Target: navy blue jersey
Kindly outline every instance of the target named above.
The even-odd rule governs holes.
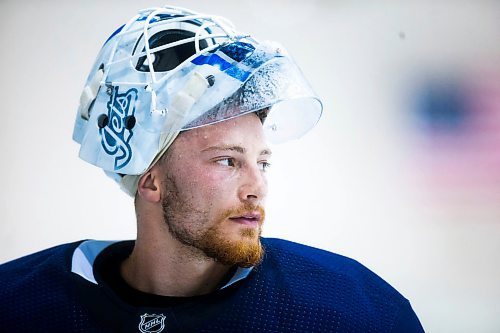
[[[283,240],[262,238],[266,253],[261,264],[253,269],[235,269],[219,289],[207,295],[191,297],[170,297],[147,294],[133,289],[122,280],[119,271],[120,262],[132,251],[133,241],[117,242],[85,241],[62,245],[15,260],[0,266],[0,332],[140,332],[144,333],[181,332],[394,332],[423,332],[422,326],[407,300],[378,276],[354,260],[332,253]]]

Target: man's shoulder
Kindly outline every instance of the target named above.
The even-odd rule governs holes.
[[[36,252],[13,260],[0,265],[0,279],[26,274],[33,274],[40,270],[44,270],[56,267],[60,269],[64,268],[69,269],[68,264],[74,250],[82,241],[68,243],[59,245]]]
[[[307,245],[287,240],[276,238],[262,238],[262,242],[265,248],[271,251],[273,255],[279,255],[294,256],[311,263],[311,264],[328,267],[335,263],[341,263],[351,265],[362,265],[355,260],[345,256],[322,249]]]
[[[348,276],[355,278],[359,278],[363,276],[367,276],[384,283],[382,279],[358,261],[348,257],[321,249],[310,246],[281,239],[273,238],[263,238],[263,243],[266,250],[268,260],[273,261],[273,265],[285,268],[289,272],[320,271],[329,274]]]
[[[79,303],[76,290],[76,275],[72,273],[71,268],[73,254],[81,241],[56,246],[22,257],[0,265],[0,327],[8,331],[72,331],[74,325],[87,325],[85,311]]]
[[[407,299],[401,295],[398,291],[376,274],[357,261],[347,257],[320,249],[280,239],[261,239],[267,252],[261,266],[256,268],[259,280],[269,289],[283,297],[291,309],[294,304],[300,304],[301,309],[315,309],[314,313],[324,313],[326,317],[338,315],[350,318],[348,322],[362,324],[364,328],[377,327],[374,331],[384,331],[391,326],[397,332],[403,331],[412,332],[422,332],[421,326]],[[400,330],[403,324],[409,324]]]
[[[305,245],[280,239],[263,239],[263,243],[266,250],[266,256],[267,266],[274,267],[274,270],[284,272],[290,279],[299,276],[306,281],[312,279],[316,276],[321,277],[322,281],[325,281],[321,287],[327,288],[336,288],[335,284],[328,283],[327,281],[342,281],[344,287],[348,286],[366,291],[375,291],[379,293],[383,292],[389,296],[396,298],[404,298],[395,289],[380,277],[362,264],[355,260],[342,255]]]
[[[64,288],[64,285],[68,284],[71,270],[71,258],[75,249],[80,242],[75,242],[56,246],[31,254],[25,256],[0,265],[0,297],[3,304],[6,299],[14,299],[25,296],[25,297],[39,295],[52,292],[56,289]]]

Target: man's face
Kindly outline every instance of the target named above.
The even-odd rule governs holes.
[[[183,244],[199,249],[207,256],[215,259],[222,264],[246,267],[257,264],[261,259],[263,251],[259,238],[264,217],[263,203],[267,192],[267,184],[265,173],[270,156],[270,151],[266,145],[261,122],[255,114],[249,114],[230,120],[181,133],[172,145],[160,163],[164,177],[162,184],[162,202],[165,220],[171,234]]]

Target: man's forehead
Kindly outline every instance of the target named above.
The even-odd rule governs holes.
[[[187,131],[181,133],[179,137],[186,144],[199,149],[206,149],[212,147],[241,147],[245,149],[256,146],[262,146],[261,149],[267,148],[266,141],[262,125],[258,117],[254,113],[227,120]]]

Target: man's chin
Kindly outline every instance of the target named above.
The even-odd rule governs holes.
[[[213,258],[218,262],[225,265],[232,266],[236,265],[242,267],[249,267],[254,266],[260,263],[264,253],[264,249],[261,244],[260,239],[260,233],[259,229],[251,228],[243,228],[235,239],[230,239],[233,237],[222,237],[218,234],[206,234],[202,241],[200,243],[200,249],[209,257]]]
[[[242,240],[251,241],[258,241],[261,232],[260,227],[250,227],[248,228],[242,228],[239,233],[240,237]]]

